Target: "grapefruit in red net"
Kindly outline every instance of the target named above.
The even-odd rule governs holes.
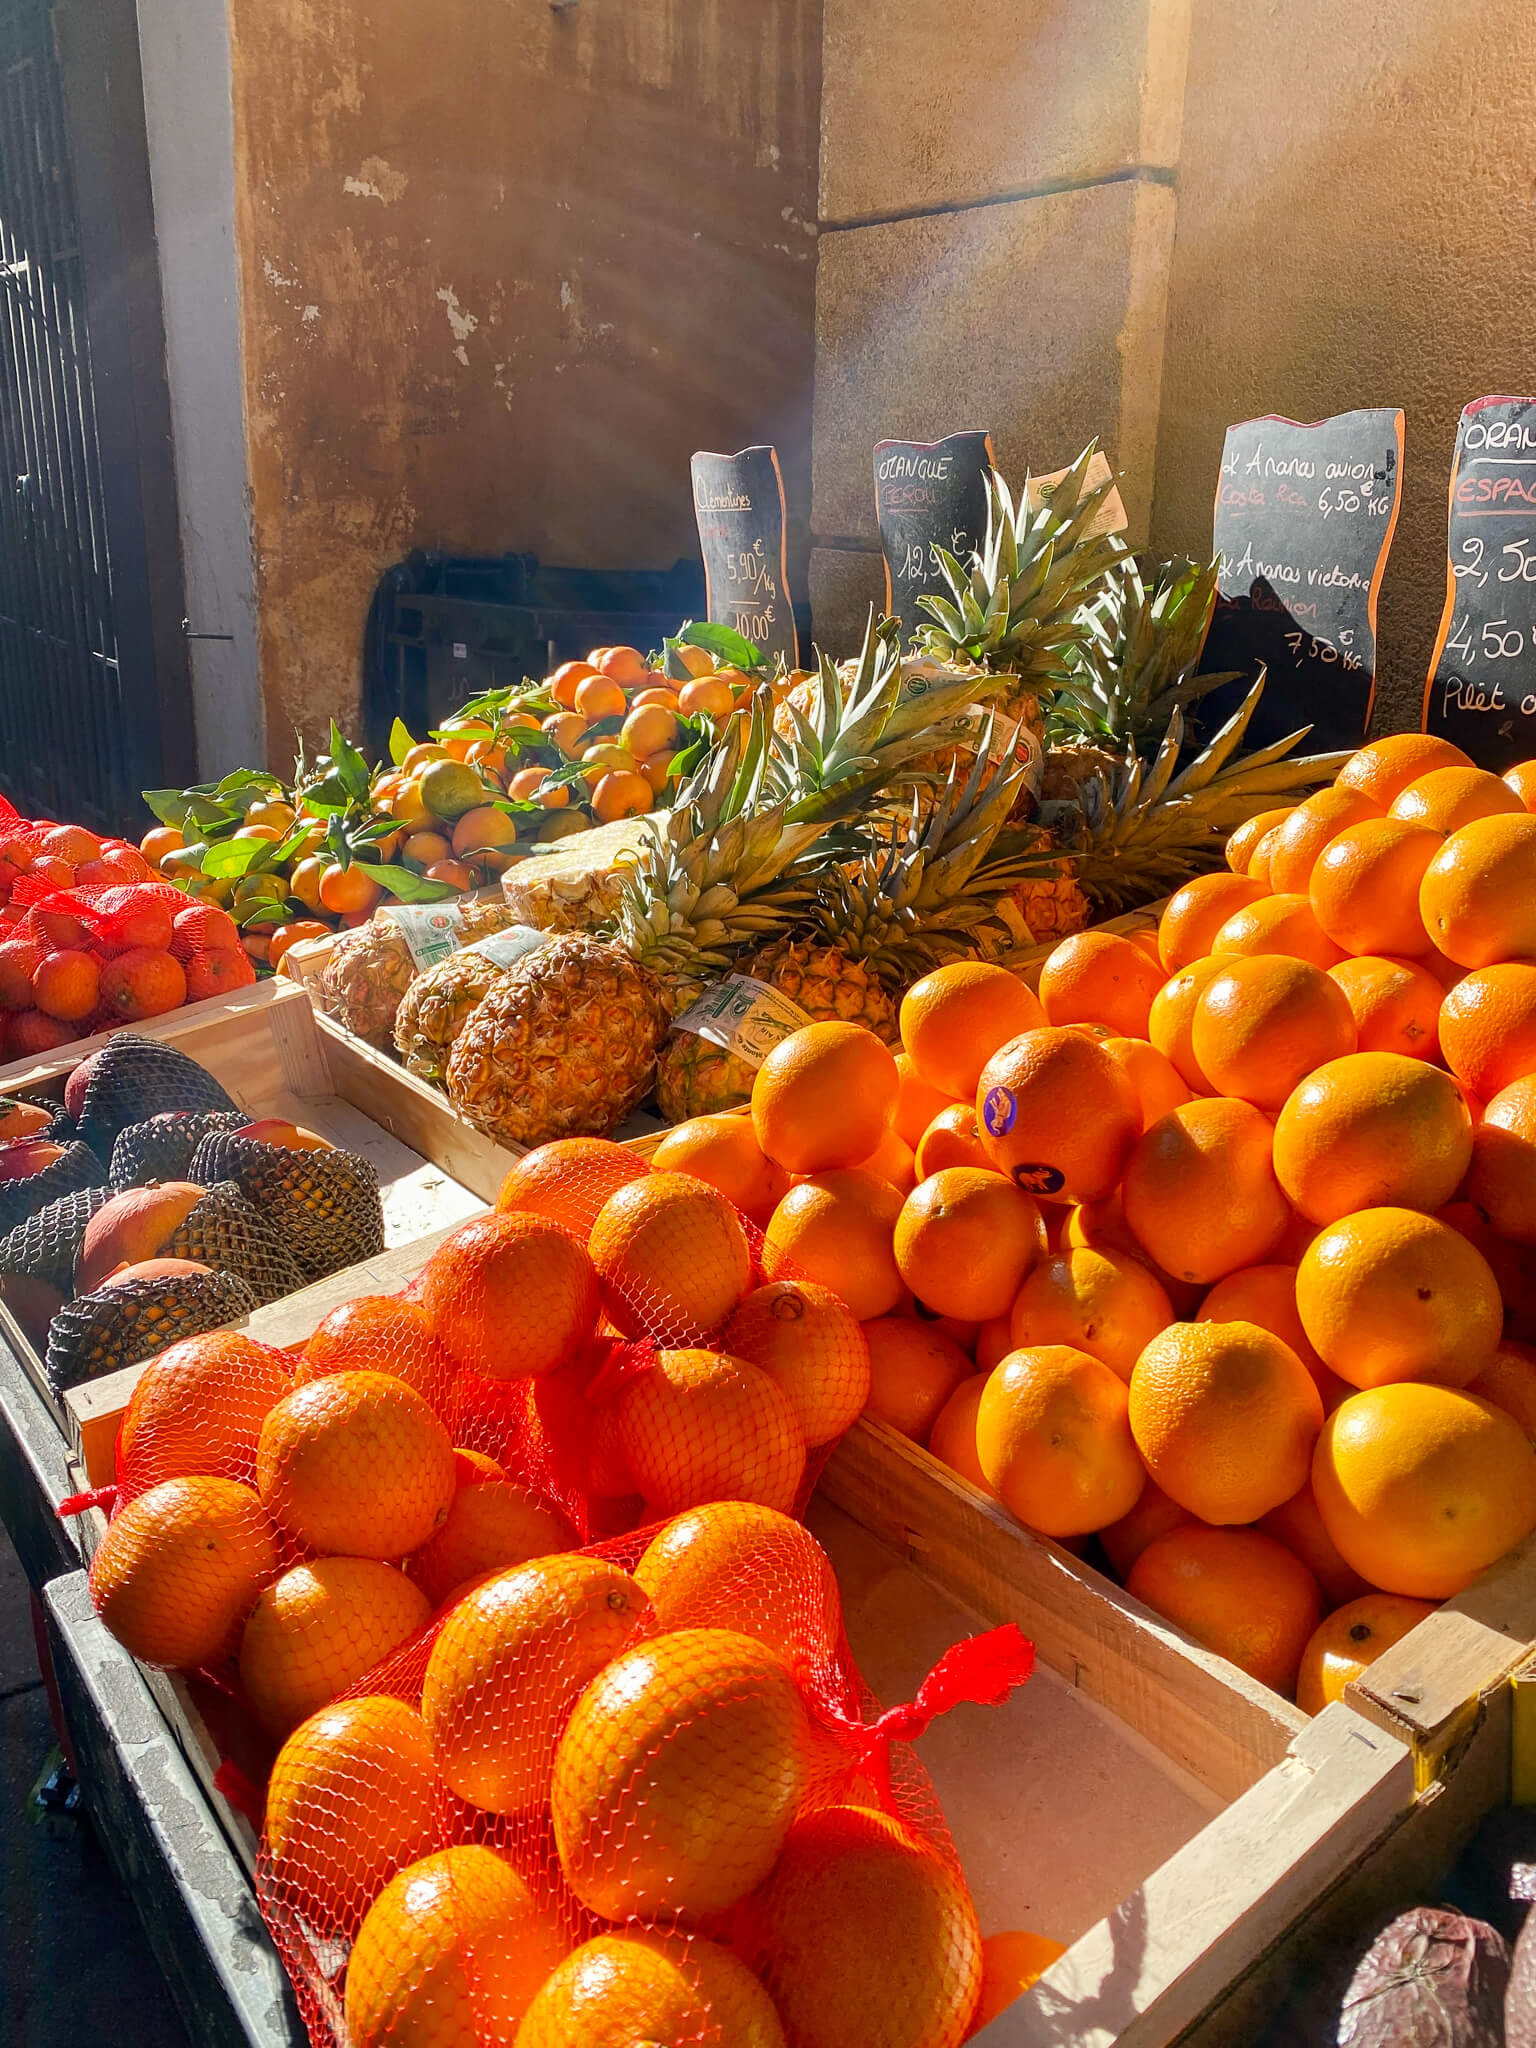
[[[537,1214],[559,1223],[585,1242],[605,1201],[619,1187],[646,1176],[649,1169],[643,1158],[606,1138],[580,1137],[552,1141],[529,1152],[512,1167],[501,1186],[496,1205],[499,1210]]]
[[[598,1284],[587,1252],[559,1225],[539,1215],[494,1212],[460,1226],[433,1255],[422,1276],[420,1299],[440,1343],[455,1366],[495,1379],[520,1379],[552,1371],[583,1345],[597,1327]]]

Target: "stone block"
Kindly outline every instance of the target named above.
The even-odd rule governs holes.
[[[883,609],[885,598],[884,560],[878,550],[813,549],[810,556],[809,581],[813,640],[836,660],[855,652],[861,644],[870,605]],[[802,659],[809,660],[809,650],[802,650]]]
[[[817,297],[817,356],[813,432],[813,525],[816,535],[872,544],[877,540],[872,483],[872,444],[885,437],[932,440],[961,429],[990,429],[1000,468],[1017,487],[1027,466],[1041,472],[1060,468],[1096,435],[1120,476],[1133,542],[1144,535],[1155,443],[1163,316],[1174,211],[1173,191],[1158,182],[1127,180],[1077,191],[826,234],[822,237]]]
[[[905,0],[899,9],[870,8],[866,0],[825,0],[820,205],[823,222],[840,222],[1025,192],[1048,184],[1097,178],[1138,165],[1175,164],[1190,0]]]

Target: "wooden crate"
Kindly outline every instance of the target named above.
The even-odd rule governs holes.
[[[513,1157],[477,1136],[473,1147],[460,1142],[464,1128],[443,1108],[440,1129],[425,1130],[412,1115],[400,1113],[399,1091],[389,1084],[405,1079],[400,1069],[389,1069],[374,1086],[368,1108],[361,1110],[345,1092],[331,1063],[331,1047],[302,988],[277,978],[155,1020],[141,1027],[146,1035],[175,1046],[203,1065],[252,1116],[289,1118],[370,1159],[379,1174],[387,1249],[415,1243],[479,1212],[494,1195]],[[58,1092],[77,1058],[65,1048],[36,1060],[18,1062],[0,1072],[0,1093]],[[38,1355],[15,1318],[0,1304],[0,1338],[16,1356],[63,1431],[69,1429],[64,1406],[52,1395]],[[142,1366],[109,1376],[121,1404]],[[92,1467],[100,1470],[101,1454],[93,1448]],[[406,1130],[422,1138],[420,1146],[411,1146]],[[353,1281],[348,1296],[367,1290]]]

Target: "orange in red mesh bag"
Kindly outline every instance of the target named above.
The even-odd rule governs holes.
[[[522,1379],[550,1372],[573,1355],[595,1330],[598,1311],[598,1283],[587,1253],[562,1226],[540,1216],[497,1211],[461,1226],[435,1253],[423,1273],[419,1298],[439,1341],[456,1367],[496,1380]]]
[[[339,1371],[369,1369],[393,1374],[407,1382],[442,1415],[448,1411],[455,1368],[434,1336],[431,1319],[420,1304],[400,1296],[363,1295],[330,1311],[307,1340],[293,1377],[300,1383]]]

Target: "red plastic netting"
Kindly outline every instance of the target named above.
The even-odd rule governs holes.
[[[120,1426],[116,1507],[90,1576],[103,1620],[141,1658],[198,1671],[224,1695],[232,1791],[270,1775],[257,1890],[319,2048],[497,2043],[842,2044],[873,1994],[923,2018],[912,2048],[947,2048],[964,2038],[979,1984],[979,1935],[937,1805],[907,1743],[957,1699],[1000,1698],[1028,1672],[1029,1648],[1012,1629],[956,1647],[912,1705],[876,1720],[843,1634],[835,1576],[798,1513],[833,1442],[864,1405],[870,1366],[862,1328],[827,1290],[760,1272],[761,1235],[714,1189],[599,1140],[547,1146],[512,1170],[496,1210],[454,1231],[401,1295],[360,1297],[335,1309],[296,1353],[229,1332],[185,1340],[148,1367]]]

